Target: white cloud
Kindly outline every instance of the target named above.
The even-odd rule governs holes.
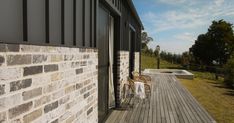
[[[207,29],[213,20],[223,19],[230,18],[228,21],[233,20],[234,12],[234,0],[154,0],[156,4],[162,4],[160,3],[168,4],[167,8],[168,7],[172,6],[174,9],[166,9],[163,11],[158,12],[156,11],[149,11],[142,16],[142,19],[145,25],[147,32],[154,38],[156,42],[151,42],[149,45],[150,48],[154,48],[158,45],[160,45],[162,49],[167,51],[179,53],[186,51],[193,45],[194,41],[200,33],[204,33]],[[230,22],[233,23],[233,21]]]
[[[226,0],[215,0],[215,4],[218,6],[221,6],[224,2]]]
[[[158,42],[150,42],[149,47],[150,48],[155,49],[156,46],[159,45],[161,50],[161,51],[165,51],[174,53],[181,54],[186,51],[188,51],[188,48],[192,46],[191,45],[194,43],[192,42],[176,41],[177,42],[173,41],[162,41]]]
[[[229,16],[234,15],[234,11],[233,6],[228,4],[224,4],[225,0],[215,0],[204,5],[200,5],[202,3],[197,2],[197,4],[199,4],[199,6],[194,7],[190,6],[190,8],[183,9],[171,10],[161,13],[153,12],[149,12],[144,15],[143,16],[143,20],[145,23],[150,25],[149,30],[153,32],[153,34],[160,32],[169,30],[174,29],[192,29],[201,27],[206,26],[210,24],[212,20],[226,16]],[[189,3],[189,1],[181,0],[159,0],[168,3],[172,2],[172,3],[176,1],[187,3]]]
[[[159,2],[169,4],[180,4],[185,2],[187,0],[159,0]]]
[[[188,41],[193,42],[196,38],[196,36],[194,34],[190,33],[186,33],[188,32],[180,34],[174,36],[174,38],[180,41]]]

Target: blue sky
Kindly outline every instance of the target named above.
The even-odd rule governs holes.
[[[181,53],[188,50],[194,43],[195,40],[199,34],[206,33],[208,28],[211,24],[213,20],[223,19],[231,23],[234,23],[234,0],[133,0],[139,15],[144,25],[145,29],[150,36],[154,38],[154,41],[149,44],[149,48],[154,48],[158,45],[160,45],[162,50],[165,50],[174,53]]]

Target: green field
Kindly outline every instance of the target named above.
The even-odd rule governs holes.
[[[206,110],[209,112],[218,123],[234,123],[234,90],[232,89],[226,88],[223,83],[223,79],[221,77],[219,80],[215,80],[215,75],[211,73],[207,72],[189,71],[194,74],[194,80],[185,80],[181,79],[180,82],[181,80],[182,85],[184,85]],[[156,58],[148,56],[142,55],[142,67],[143,69],[147,68],[151,68],[155,69],[156,67]],[[181,68],[181,66],[180,65],[172,64],[163,60],[161,60],[161,65],[160,63],[161,68]]]
[[[157,58],[155,57],[148,56],[143,54],[141,57],[142,65],[141,67],[143,70],[148,68],[151,69],[156,69],[157,67]],[[172,64],[166,61],[161,59],[160,62],[160,68],[163,69],[181,69],[182,67],[180,65],[176,64]]]
[[[193,80],[182,80],[181,78],[181,82],[191,93],[200,103],[200,104],[204,106],[205,108],[213,117],[218,123],[234,123],[234,90],[226,88],[220,79],[219,81],[212,79],[207,79],[207,77],[210,78],[212,74],[208,73],[201,73],[196,72],[195,75],[195,79]],[[199,76],[202,74],[203,74],[203,77]]]

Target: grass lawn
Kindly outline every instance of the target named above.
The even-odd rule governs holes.
[[[152,69],[156,69],[157,67],[157,61],[156,57],[153,57],[142,54],[144,55],[141,56],[142,66],[141,65],[142,69],[148,69],[146,68]],[[163,69],[181,69],[181,66],[177,64],[172,64],[166,61],[161,59],[160,62],[160,68]]]
[[[198,101],[213,117],[218,123],[234,123],[234,90],[226,88],[223,83],[223,79],[221,78],[218,80],[213,79],[215,78],[214,74],[208,72],[204,72],[190,71],[194,74],[195,78],[194,80],[181,80],[182,85],[184,85]],[[142,67],[143,69],[148,68],[156,68],[156,59],[157,58],[148,56],[142,55]],[[176,69],[181,68],[181,66],[180,65],[172,64],[163,60],[161,60],[161,65],[160,63],[161,68]]]
[[[222,79],[218,80],[213,80],[214,76],[210,73],[198,72],[191,72],[195,74],[195,79],[193,80],[182,80],[181,78],[181,83],[185,86],[198,101],[201,105],[205,106],[204,107],[218,123],[234,123],[234,90],[232,89],[226,88],[222,82]]]

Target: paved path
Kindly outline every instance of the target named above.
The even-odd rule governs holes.
[[[216,123],[215,121],[207,112],[196,100],[180,83],[175,76],[171,75],[152,75],[152,89],[151,98],[145,101],[137,101],[133,99],[129,101],[130,105],[134,104],[133,108],[128,108],[124,110],[114,110],[110,115],[106,121],[106,123]]]

